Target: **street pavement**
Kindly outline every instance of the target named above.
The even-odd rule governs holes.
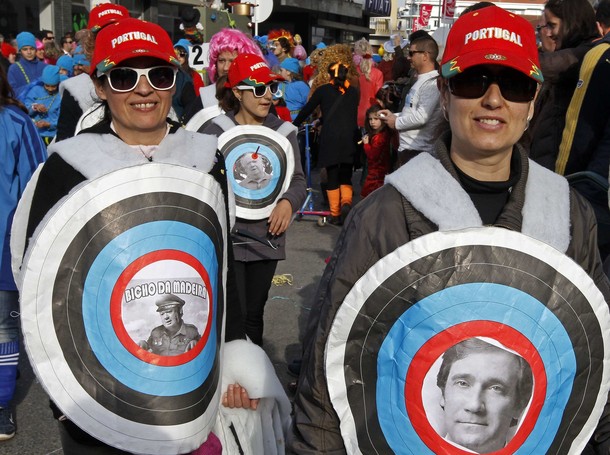
[[[271,360],[281,381],[285,386],[294,379],[287,371],[287,364],[301,356],[301,341],[317,286],[325,267],[325,261],[330,255],[340,231],[339,227],[331,225],[318,226],[318,216],[306,216],[299,220],[295,220],[289,229],[287,243],[287,260],[279,262],[276,273],[278,284],[271,287],[265,313],[264,348]],[[63,455],[56,422],[48,405],[48,398],[34,374],[30,366],[23,348],[20,360],[20,373],[14,403],[14,415],[17,425],[17,435],[10,440],[0,443],[0,455]],[[354,175],[354,195],[360,194],[357,184],[360,173]],[[314,193],[316,210],[321,208],[321,195]],[[317,183],[316,173],[313,180]]]

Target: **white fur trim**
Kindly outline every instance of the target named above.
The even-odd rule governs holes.
[[[286,137],[288,137],[290,133],[294,132],[296,135],[298,132],[298,128],[291,123],[289,122],[284,122],[276,131]]]
[[[212,123],[217,125],[218,126],[225,132],[232,128],[236,126],[236,124],[225,114],[223,114],[216,117],[212,120]]]
[[[568,182],[565,178],[529,160],[529,174],[525,192],[525,201],[523,209],[523,215],[522,232],[527,234],[552,246],[565,254],[570,243],[570,191]]]
[[[237,383],[244,387],[251,398],[261,398],[256,411],[245,409],[229,409],[220,404],[217,422],[213,430],[223,443],[223,454],[237,453],[235,440],[228,426],[232,425],[238,437],[244,454],[283,454],[285,450],[285,439],[290,423],[291,405],[268,357],[262,348],[249,341],[243,340],[236,340],[224,344],[221,359],[222,370],[221,389],[223,393],[227,390],[228,385]]]
[[[130,166],[139,165],[148,163],[148,159],[141,153],[135,151],[128,145],[114,135],[81,134],[73,138],[55,144],[49,148],[49,154],[54,152],[59,154],[67,162],[88,179],[94,179],[110,172]],[[181,128],[172,134],[168,134],[161,142],[153,157],[153,162],[164,163],[196,168],[203,172],[209,172],[215,163],[215,155],[217,148],[217,138],[212,135],[204,135],[199,133],[187,131]]]
[[[251,398],[273,398],[277,400],[283,415],[290,416],[290,403],[267,355],[261,347],[249,341],[243,340],[235,340],[224,344],[222,358],[223,371],[222,376],[222,391],[226,390],[228,385],[238,383],[246,389]]]
[[[393,186],[420,212],[438,226],[440,231],[447,231],[482,226],[482,222],[476,208],[468,195],[436,158],[426,153],[421,153],[386,178],[386,182]],[[524,206],[522,210],[523,219],[521,232],[550,245],[562,252],[566,252],[570,242],[570,202],[568,182],[562,177],[529,160],[529,172],[526,184]]]
[[[482,226],[482,221],[476,208],[467,193],[463,190],[458,181],[454,179],[438,160],[427,153],[421,153],[394,172],[386,177],[386,182],[395,187],[414,207],[439,227],[441,231],[455,230]]]
[[[202,102],[203,107],[206,108],[212,106],[218,106],[218,99],[216,99],[216,88],[215,83],[207,86],[200,88],[199,92]]]
[[[69,78],[60,84],[59,90],[62,97],[65,90],[66,90],[73,96],[78,103],[82,111],[85,112],[96,103],[97,96],[95,90],[93,82],[88,74],[83,73],[83,74]]]

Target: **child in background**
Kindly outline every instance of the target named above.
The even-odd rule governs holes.
[[[363,198],[384,184],[385,177],[391,170],[391,159],[392,149],[396,149],[397,145],[397,141],[396,134],[379,118],[378,113],[382,108],[377,104],[375,104],[366,111],[366,121],[365,126],[367,133],[363,138],[364,148],[367,160],[368,170],[361,192]]]
[[[59,74],[67,77],[71,77],[73,73],[73,68],[74,64],[72,56],[66,54],[57,59],[56,65],[59,69]]]
[[[272,101],[275,107],[276,114],[280,119],[288,122],[292,122],[292,119],[290,111],[288,108],[284,99],[281,95],[273,94]]]
[[[59,68],[54,65],[49,65],[44,68],[41,79],[30,88],[25,95],[24,103],[41,137],[46,145],[50,144],[56,134],[60,107],[61,97],[59,94],[58,87],[60,80]]]

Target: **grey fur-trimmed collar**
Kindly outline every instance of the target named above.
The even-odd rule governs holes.
[[[482,226],[482,222],[477,210],[472,201],[456,179],[443,167],[439,160],[427,153],[421,153],[386,178],[386,182],[394,187],[420,212],[439,227],[440,231],[448,231]],[[522,216],[523,218],[521,232],[548,244],[565,253],[570,243],[570,200],[568,183],[564,178],[529,160],[529,165]]]
[[[149,161],[143,154],[136,151],[117,137],[111,134],[91,134],[83,133],[67,141],[60,141],[49,148],[49,153],[57,153],[87,179],[93,179],[122,168],[149,163]],[[203,172],[209,172],[216,162],[217,138],[212,135],[206,135],[189,131],[179,128],[175,133],[169,134],[162,140],[153,156],[153,161],[157,163],[164,163],[196,168]]]

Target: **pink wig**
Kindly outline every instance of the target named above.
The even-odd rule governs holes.
[[[263,59],[264,57],[261,50],[251,37],[236,29],[225,28],[214,34],[210,41],[209,50],[209,60],[208,75],[212,83],[216,82],[216,76],[217,72],[216,63],[219,55],[223,52],[227,51],[231,52],[235,51],[239,54],[246,53],[255,54]]]

